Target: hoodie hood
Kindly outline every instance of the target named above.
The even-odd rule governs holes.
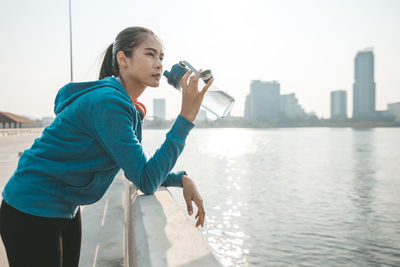
[[[60,89],[55,99],[54,113],[57,115],[66,107],[79,97],[87,93],[102,87],[111,87],[121,92],[131,101],[132,101],[127,92],[117,80],[114,76],[110,76],[101,80],[89,82],[75,83],[69,83]]]

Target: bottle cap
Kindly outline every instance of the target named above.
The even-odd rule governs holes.
[[[167,79],[168,83],[174,87],[174,88],[179,89],[181,84],[181,79],[185,73],[189,70],[185,66],[178,63],[178,64],[173,65],[170,71],[165,70],[163,74]]]

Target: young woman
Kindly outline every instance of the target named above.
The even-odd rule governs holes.
[[[2,194],[3,198],[0,213],[0,231],[6,250],[10,266],[78,266],[81,241],[81,220],[79,206],[94,203],[101,198],[121,168],[127,178],[146,194],[153,194],[160,185],[182,187],[189,215],[193,213],[192,201],[198,206],[196,226],[203,226],[205,214],[202,200],[193,181],[182,171],[175,173],[170,172],[184,147],[186,137],[194,126],[192,122],[196,117],[205,93],[212,81],[199,91],[198,86],[199,74],[193,76],[189,71],[182,79],[182,105],[180,113],[161,146],[150,159],[146,159],[141,145],[142,131],[142,120],[147,110],[137,99],[147,86],[158,87],[162,73],[163,47],[157,36],[150,30],[140,27],[130,27],[118,34],[113,44],[107,49],[98,81],[66,84],[58,93],[55,102],[55,112],[57,116],[52,124],[44,129],[42,136],[36,140],[30,149],[24,151],[19,161],[17,169],[6,185]]]

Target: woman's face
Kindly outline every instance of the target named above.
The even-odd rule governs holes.
[[[130,58],[127,58],[125,71],[128,79],[137,86],[142,87],[144,86],[144,88],[148,86],[153,87],[158,87],[161,79],[163,67],[162,64],[163,56],[164,58],[163,48],[160,42],[153,36],[148,36],[139,46],[134,49],[133,54]]]

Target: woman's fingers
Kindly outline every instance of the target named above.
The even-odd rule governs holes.
[[[191,202],[193,201],[190,200],[188,201],[186,201],[188,214],[191,215],[193,214],[193,207]]]
[[[204,223],[205,213],[203,209],[203,212],[199,212],[199,215],[196,223],[196,227],[198,227],[200,224],[203,228],[204,227]]]
[[[200,196],[194,200],[196,205],[197,205],[198,209],[198,211],[195,218],[199,218],[198,219],[196,223],[196,227],[198,227],[200,224],[203,228],[204,224],[205,212],[204,210],[203,201]]]
[[[190,77],[190,79],[189,83],[192,83],[193,85],[193,89],[197,88],[198,86],[198,82],[202,71],[200,68],[199,72],[198,72],[194,75]]]
[[[201,200],[201,204],[197,204],[199,203],[199,201],[195,201],[193,198],[193,200],[198,208],[197,212],[195,216],[195,219],[197,219],[196,226],[197,228],[200,224],[203,228],[204,226],[205,213],[204,208]],[[192,215],[193,211],[193,208],[190,200],[188,203],[187,201],[188,214],[191,215]],[[190,209],[189,207],[190,205]]]
[[[204,96],[208,89],[212,84],[214,80],[214,78],[211,78],[208,82],[203,88],[200,93],[203,97]]]
[[[190,75],[194,72],[192,70],[188,70],[184,75],[181,80],[182,84],[182,87],[186,88],[187,87],[191,88],[192,89],[196,89],[198,84],[198,83],[201,73],[202,70],[201,70],[197,73],[194,75]]]
[[[192,73],[192,71],[190,70],[188,71],[184,74],[184,75],[181,80],[182,87],[185,88],[187,87],[188,81],[189,78]]]
[[[182,84],[182,103],[180,115],[184,116],[188,120],[192,122],[194,121],[199,111],[201,103],[203,99],[205,91],[209,88],[204,89],[204,92],[200,91],[198,85],[201,74],[202,69],[194,75],[191,76],[191,72],[190,70],[181,78]]]

